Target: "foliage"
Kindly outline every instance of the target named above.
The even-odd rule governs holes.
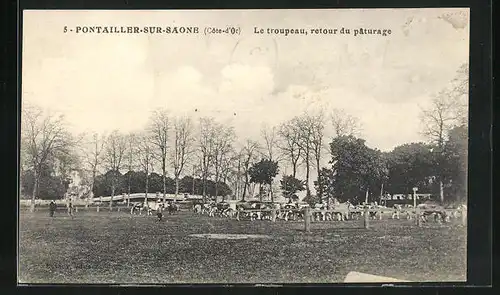
[[[252,165],[249,170],[250,180],[251,183],[267,184],[271,184],[272,180],[277,175],[279,171],[278,162],[266,159],[262,159],[262,160]]]
[[[332,192],[339,200],[343,201],[356,199],[360,200],[364,199],[365,193],[370,192],[369,200],[378,197],[382,184],[387,179],[387,170],[383,160],[381,152],[370,148],[365,145],[365,140],[351,136],[341,136],[333,139],[330,145],[332,170],[334,172],[326,175],[327,181],[331,187],[327,187],[327,191]]]
[[[111,196],[111,188],[109,183],[114,176],[117,183],[115,195],[127,194],[128,190],[128,181],[130,176],[130,193],[145,193],[145,184],[146,176],[144,171],[130,171],[124,174],[108,172],[106,174],[97,176],[93,192],[95,196]],[[158,192],[163,192],[163,179],[161,175],[153,172],[149,174],[149,187],[148,192],[154,194]],[[190,176],[186,176],[179,181],[179,193],[184,194],[192,194],[192,190],[193,178]],[[223,182],[218,182],[218,194],[226,196],[232,194],[232,192],[228,185]],[[175,179],[168,177],[166,179],[166,194],[175,194]],[[207,195],[211,196],[215,196],[215,182],[211,180],[207,180]],[[198,178],[195,178],[195,195],[200,195],[202,192],[202,180]]]
[[[298,191],[302,191],[305,190],[305,181],[297,179],[292,175],[287,175],[289,176],[284,176],[282,180],[280,182],[280,187],[285,197],[290,197],[297,193]]]
[[[54,174],[51,170],[50,166],[44,165],[40,172],[38,187],[37,192],[37,198],[45,200],[54,199],[61,199],[64,197],[65,193],[69,186],[69,179],[58,176]],[[32,193],[34,188],[35,182],[33,170],[28,170],[23,172],[21,176],[22,178],[21,195],[26,196],[30,196]]]
[[[387,162],[390,182],[386,185],[386,190],[396,193],[411,193],[413,187],[418,187],[420,193],[431,193],[435,188],[435,170],[434,166],[435,158],[435,154],[433,154],[431,146],[423,143],[412,143],[402,145],[397,147],[387,155]]]
[[[468,133],[467,126],[462,125],[454,128],[449,132],[449,138],[445,145],[443,155],[447,165],[443,167],[444,173],[443,173],[447,184],[445,197],[454,201],[458,201],[462,202],[466,200],[467,194],[467,177],[468,165],[467,167],[468,159]]]

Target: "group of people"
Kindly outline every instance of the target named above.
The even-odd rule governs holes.
[[[57,210],[57,204],[53,201],[52,200],[49,204],[49,213],[50,217],[54,217],[55,213]],[[67,205],[67,213],[72,219],[74,216],[74,207],[71,201],[69,201]]]

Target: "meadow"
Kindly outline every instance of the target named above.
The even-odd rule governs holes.
[[[73,283],[128,284],[198,284],[221,283],[225,284],[288,283],[340,283],[351,270],[411,281],[466,281],[466,228],[453,221],[449,224],[439,224],[432,222],[417,228],[413,221],[387,219],[371,221],[369,229],[363,229],[361,220],[322,222],[312,222],[311,232],[305,232],[303,222],[241,221],[197,215],[191,212],[180,212],[175,215],[167,215],[163,221],[158,222],[154,216],[132,216],[127,211],[115,212],[80,210],[73,219],[62,211],[58,211],[53,219],[44,209],[32,213],[22,210],[19,219],[19,283],[54,283],[69,284]],[[191,234],[261,234],[265,238],[232,239],[211,239]]]

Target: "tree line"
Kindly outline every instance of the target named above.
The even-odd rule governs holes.
[[[126,134],[117,130],[107,134],[70,134],[64,117],[45,112],[35,105],[23,105],[21,136],[21,192],[33,200],[39,197],[55,198],[65,193],[71,185],[70,171],[79,171],[83,181],[94,195],[107,194],[113,196],[124,193],[143,192],[159,192],[163,195],[196,192],[203,196],[233,195],[237,199],[245,199],[257,184],[260,198],[268,195],[274,201],[276,176],[282,174],[279,191],[289,197],[302,190],[306,190],[306,201],[319,201],[333,196],[343,200],[363,199],[367,196],[373,199],[387,192],[406,192],[416,185],[421,193],[425,191],[439,195],[441,201],[466,198],[467,148],[467,97],[468,67],[466,63],[457,71],[457,78],[450,82],[450,86],[433,97],[432,105],[421,109],[422,133],[427,137],[427,142],[402,144],[388,153],[368,147],[361,135],[360,119],[338,109],[328,113],[323,110],[301,114],[276,126],[262,126],[260,139],[237,140],[233,127],[221,123],[211,117],[203,117],[197,120],[190,117],[171,116],[166,109],[153,110],[146,126],[139,131]]]

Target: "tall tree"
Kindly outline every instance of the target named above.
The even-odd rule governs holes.
[[[330,150],[332,158],[330,162],[332,165],[330,176],[333,189],[328,189],[334,193],[336,197],[344,201],[349,200],[356,202],[360,200],[368,192],[379,192],[385,177],[386,170],[381,159],[381,151],[371,149],[365,145],[365,140],[351,136],[335,137],[330,144]]]
[[[155,160],[159,161],[161,165],[162,178],[163,182],[163,202],[167,201],[166,200],[166,194],[167,188],[166,184],[167,176],[167,161],[168,151],[170,122],[168,114],[168,111],[164,109],[161,109],[153,112],[150,118],[150,123],[149,127],[151,135],[150,137],[153,145],[155,146],[154,152],[154,156]]]
[[[285,175],[280,182],[280,187],[283,192],[284,197],[287,198],[291,198],[299,191],[303,191],[305,188],[305,181],[300,180],[291,175]]]
[[[295,129],[299,136],[298,144],[302,152],[301,156],[306,168],[306,196],[309,197],[311,195],[309,183],[310,177],[310,170],[311,166],[313,149],[313,145],[314,121],[312,117],[307,114],[305,114],[299,117],[295,117],[293,120],[293,125]]]
[[[432,143],[436,145],[434,150],[437,160],[437,165],[442,167],[446,165],[444,146],[449,131],[456,126],[465,125],[467,121],[468,66],[468,64],[464,64],[459,68],[455,79],[451,81],[449,86],[441,91],[432,99],[430,105],[421,109],[421,114],[422,132],[428,139]],[[440,199],[442,203],[444,200],[444,174],[438,175],[440,187]]]
[[[264,156],[271,161],[276,161],[280,162],[281,158],[277,151],[278,145],[278,128],[274,126],[270,127],[266,125],[264,125],[261,130],[261,134],[265,145],[265,152]],[[272,202],[274,201],[273,180],[269,185],[269,190],[271,197]]]
[[[200,169],[202,181],[202,192],[203,198],[205,201],[207,190],[207,181],[209,176],[211,172],[210,169],[214,161],[213,157],[214,147],[214,139],[216,123],[213,118],[202,117],[204,118],[200,118],[199,125],[199,136],[198,140],[200,163]]]
[[[273,126],[272,127],[265,125],[263,125],[261,130],[261,134],[264,144],[263,154],[265,158],[272,161],[277,160],[280,158],[276,150],[277,150],[278,146],[278,133],[279,129],[277,127]]]
[[[318,184],[316,193],[319,198],[319,201],[322,202],[323,191],[322,193],[323,187],[321,183],[322,182],[321,171],[321,162],[324,142],[323,142],[325,126],[324,114],[321,111],[316,114],[310,116],[311,138],[311,148],[313,156],[315,161],[317,174],[317,180]]]
[[[330,113],[330,118],[334,133],[334,137],[348,136],[352,135],[353,136],[358,136],[360,132],[362,127],[360,122],[358,118],[349,114],[343,109],[335,109]]]
[[[214,172],[215,180],[215,192],[216,198],[218,195],[218,185],[222,174],[225,168],[226,162],[232,150],[235,137],[235,134],[233,128],[224,126],[217,124],[214,129],[214,134],[213,157],[213,162],[215,173]]]
[[[123,162],[128,145],[127,138],[116,130],[109,135],[107,139],[107,143],[104,156],[107,169],[109,172],[109,180],[111,188],[111,197],[109,207],[111,212],[112,205],[119,179],[120,175],[120,169],[122,168]]]
[[[259,198],[262,202],[262,185],[270,185],[272,181],[279,171],[278,162],[266,159],[262,159],[262,160],[252,165],[249,170],[250,180],[251,183],[259,183]]]
[[[40,176],[43,168],[57,158],[61,158],[69,155],[73,144],[73,139],[70,133],[66,129],[64,117],[42,112],[42,109],[34,105],[24,105],[22,112],[21,158],[21,164],[32,170],[33,172],[34,185],[31,197],[31,211],[34,211],[35,201],[40,180]]]
[[[466,125],[463,125],[452,128],[449,132],[447,141],[445,142],[443,154],[444,164],[441,168],[441,172],[445,181],[444,193],[445,197],[444,199],[446,203],[455,202],[463,202],[467,200],[467,184],[468,162],[468,130]]]
[[[137,142],[135,150],[139,164],[141,169],[144,173],[145,181],[145,187],[144,185],[145,193],[145,202],[147,203],[148,198],[149,186],[149,181],[151,168],[154,155],[154,146],[149,139],[149,134],[140,134],[137,138]],[[163,184],[167,182],[162,180]]]
[[[433,166],[434,162],[432,150],[429,145],[422,143],[412,143],[408,144],[405,144],[395,147],[391,152],[387,154],[387,163],[390,182],[387,184],[386,188],[391,191],[397,193],[410,193],[413,187],[419,187],[419,192],[426,193],[430,193],[432,190],[432,183],[435,177],[435,170]]]
[[[128,171],[129,172],[132,172],[134,168],[136,160],[136,156],[137,148],[138,141],[137,134],[131,133],[126,137],[127,139],[127,144],[128,144],[126,156],[127,157]],[[129,202],[131,191],[131,183],[132,179],[131,178],[132,174],[128,172],[127,176],[127,206],[129,206]]]
[[[243,188],[242,199],[244,201],[246,196],[247,190],[250,183],[249,172],[250,172],[250,168],[260,148],[259,144],[255,141],[247,139],[245,145],[242,150],[241,154],[243,155],[242,167],[243,173],[245,180]]]
[[[238,164],[240,163],[240,159],[239,154],[235,152],[234,148],[233,148],[222,164],[222,169],[221,173],[223,182],[227,184],[232,188],[231,190],[234,197],[238,196],[239,175],[238,174]],[[224,195],[223,200],[224,202]]]
[[[280,125],[278,132],[280,139],[279,147],[286,158],[288,158],[292,167],[292,176],[295,177],[297,172],[298,167],[302,152],[300,142],[300,134],[295,123],[295,120],[290,120]]]
[[[174,170],[175,188],[175,196],[177,197],[179,190],[179,179],[182,172],[188,160],[188,156],[192,154],[193,149],[193,128],[191,119],[187,117],[180,118],[176,118],[174,121],[174,138],[173,151],[172,162]]]
[[[84,154],[87,166],[89,168],[91,175],[91,179],[90,198],[93,198],[94,186],[95,186],[97,173],[103,161],[103,153],[105,145],[105,136],[101,136],[97,133],[93,133],[90,139],[85,146]],[[88,207],[88,201],[86,205]]]

